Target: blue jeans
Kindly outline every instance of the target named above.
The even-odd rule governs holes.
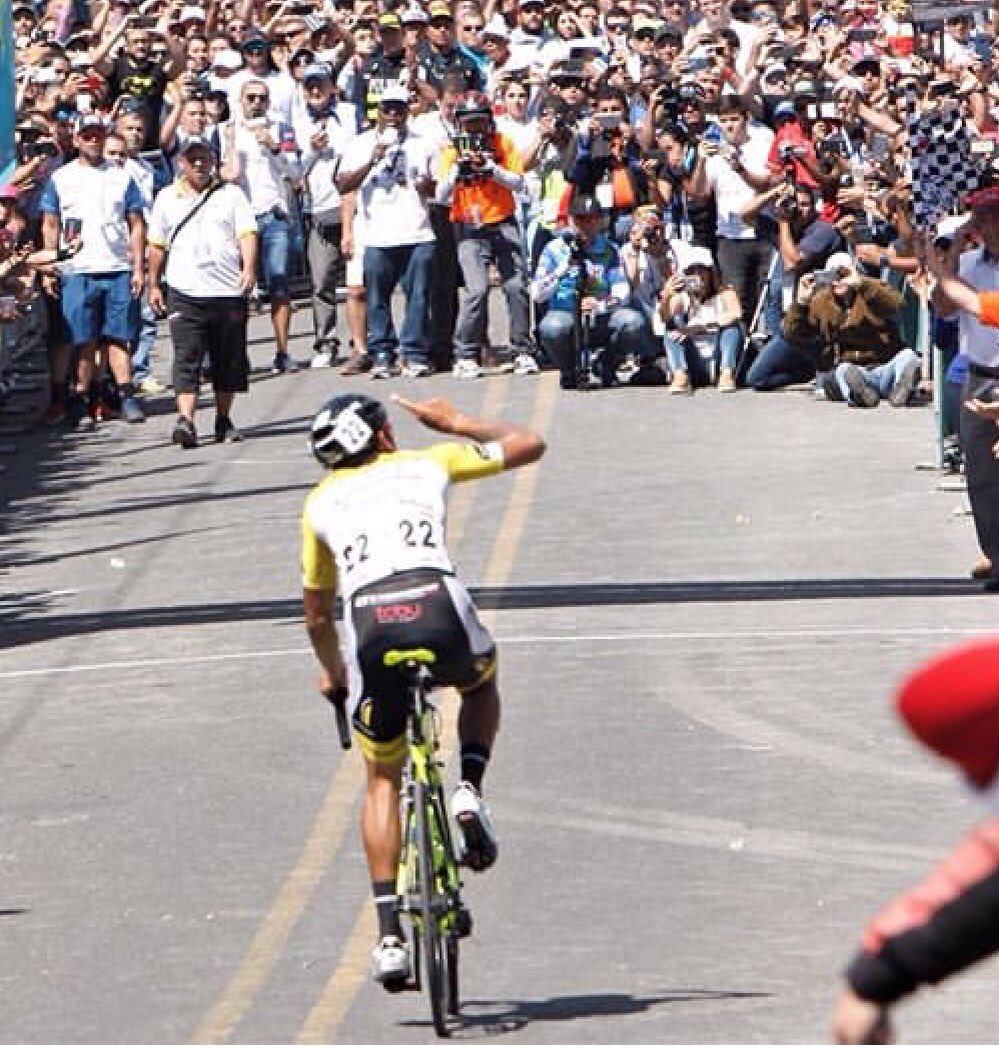
[[[290,223],[287,216],[267,212],[257,216],[259,236],[259,271],[262,285],[267,291],[271,300],[286,301],[290,298],[289,285],[290,241]]]
[[[684,339],[677,339],[667,335],[664,341],[671,372],[686,371],[689,375],[694,386],[709,384],[710,376],[707,362],[691,341]],[[740,324],[732,324],[720,329],[716,338],[713,355],[713,361],[717,370],[730,370],[734,372],[743,343],[743,332]]]
[[[595,368],[599,378],[607,385],[612,384],[617,367],[628,354],[645,355],[643,347],[647,348],[650,342],[645,336],[647,325],[642,313],[627,307],[618,307],[609,314],[598,315],[593,323],[583,328],[587,351],[601,349]],[[562,310],[549,310],[539,324],[539,336],[545,352],[558,364],[564,385],[574,385],[576,376],[576,360],[574,338],[574,318],[572,313]]]
[[[364,278],[366,290],[368,337],[368,352],[380,363],[392,363],[400,344],[404,361],[415,363],[427,363],[429,359],[429,336],[428,309],[435,243],[425,243],[387,247],[366,246],[364,257]],[[401,285],[406,301],[401,337],[396,336],[391,313],[391,296],[397,285]]]
[[[903,369],[912,362],[920,359],[911,348],[905,348],[897,353],[888,363],[875,366],[860,366],[865,383],[874,388],[882,399],[888,398]],[[851,403],[852,397],[850,391],[843,378],[843,372],[851,364],[843,363],[836,367],[834,373],[836,384],[844,400]]]
[[[148,289],[144,289],[140,304],[140,318],[137,338],[133,344],[132,355],[132,378],[134,383],[139,384],[149,378],[151,373],[150,359],[152,350],[155,344],[157,333],[157,316],[150,306],[148,300]]]
[[[777,334],[766,343],[749,369],[746,378],[746,384],[758,391],[767,391],[810,380],[815,377],[817,352],[806,347],[793,344],[781,334]]]

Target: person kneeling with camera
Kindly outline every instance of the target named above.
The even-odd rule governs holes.
[[[882,280],[861,276],[852,257],[842,251],[831,256],[822,270],[804,275],[799,279],[797,296],[785,318],[785,333],[790,341],[800,343],[816,340],[820,347],[820,360],[816,384],[817,394],[829,400],[846,401],[850,406],[872,408],[877,406],[882,398],[888,398],[893,406],[904,407],[917,384],[920,366],[918,356],[902,343],[895,319],[902,305],[902,296]]]
[[[722,283],[710,252],[701,246],[688,249],[680,258],[680,273],[670,277],[663,289],[662,310],[668,326],[665,343],[672,379],[669,392],[679,394],[693,393],[694,385],[707,384],[710,371],[715,370],[718,376],[717,387],[720,392],[735,392],[737,357],[743,342],[740,301],[733,287]]]
[[[530,292],[536,302],[550,305],[538,328],[543,350],[560,368],[562,389],[576,389],[589,384],[587,357],[596,350],[598,354],[592,365],[595,380],[606,387],[614,384],[618,365],[630,354],[640,356],[647,351],[646,323],[642,314],[629,306],[630,287],[617,246],[604,233],[605,215],[594,196],[576,196],[570,207],[570,227],[546,245],[538,262]]]

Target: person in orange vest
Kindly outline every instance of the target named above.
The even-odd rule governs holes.
[[[453,373],[460,378],[477,378],[481,373],[480,360],[487,336],[489,281],[489,264],[497,266],[509,313],[510,340],[515,356],[515,369],[520,373],[538,372],[532,346],[526,264],[516,214],[517,204],[515,196],[523,187],[523,165],[517,148],[508,136],[497,131],[488,97],[478,92],[468,93],[455,109],[456,134],[441,156],[437,202],[449,204],[458,246],[458,257],[464,283],[455,331],[456,360]]]

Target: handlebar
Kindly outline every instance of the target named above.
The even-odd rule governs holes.
[[[342,749],[347,750],[351,748],[350,730],[346,710],[346,701],[350,691],[345,687],[341,686],[328,691],[323,692],[324,697],[328,700],[333,707],[335,713],[337,729]]]

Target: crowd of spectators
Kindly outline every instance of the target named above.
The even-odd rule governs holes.
[[[493,358],[486,313],[493,284],[502,287],[513,368],[522,375],[557,366],[563,385],[662,384],[683,395],[709,383],[726,393],[745,385],[761,391],[815,379],[816,396],[861,407],[907,404],[918,387],[915,278],[922,273],[913,238],[908,119],[913,113],[959,106],[985,178],[997,146],[999,95],[991,16],[976,5],[949,8],[936,23],[893,0],[377,0],[58,0],[15,3],[17,168],[0,196],[4,280],[0,308],[17,313],[23,335],[48,340],[53,388],[48,421],[81,425],[114,414],[140,422],[142,395],[163,391],[150,369],[161,290],[147,285],[148,225],[158,194],[180,177],[187,142],[206,142],[215,162],[204,195],[217,181],[240,188],[256,221],[255,282],[246,295],[268,304],[274,337],[273,371],[339,366],[344,374],[418,378],[443,369],[470,380]],[[296,361],[289,348],[292,286],[309,272],[315,335],[309,360]],[[397,287],[406,297],[403,324],[396,333],[391,305]],[[27,249],[48,250],[56,261],[40,269],[25,261]],[[338,310],[343,309],[350,345],[340,346]]]

